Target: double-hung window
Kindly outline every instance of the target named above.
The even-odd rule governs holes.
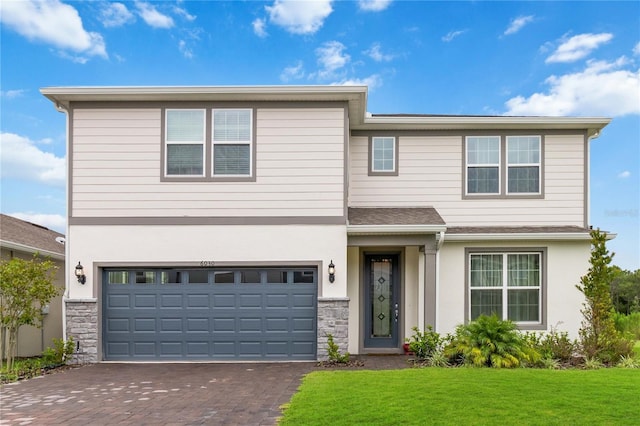
[[[495,197],[542,196],[542,136],[509,135],[511,136],[468,136],[465,140],[465,195],[470,197],[479,196]]]
[[[524,324],[541,324],[542,320],[542,252],[523,252],[493,253],[469,253],[468,279],[469,317],[471,321],[482,315],[491,315],[495,313],[501,318]]]
[[[205,109],[167,109],[166,114],[165,145],[166,143],[165,176],[193,176],[200,177],[204,176],[205,129]]]
[[[370,162],[369,169],[371,175],[398,175],[397,164],[397,142],[395,137],[372,137],[369,150],[370,154]]]
[[[500,137],[496,136],[482,136],[480,137],[467,137],[466,144],[467,194],[500,194]]]
[[[252,109],[213,109],[212,114],[212,120],[213,170],[213,177],[251,176],[252,170]]]
[[[536,194],[540,192],[540,136],[507,136],[507,193],[531,193]]]

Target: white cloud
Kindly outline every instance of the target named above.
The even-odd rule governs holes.
[[[545,63],[566,62],[573,62],[583,58],[590,54],[594,50],[598,48],[602,44],[606,43],[612,39],[613,35],[609,33],[591,34],[593,33],[586,33],[584,34],[576,35],[562,42],[554,52],[546,59]]]
[[[542,93],[535,93],[527,98],[520,96],[509,99],[506,103],[508,110],[506,115],[549,115],[554,116],[577,115],[591,115],[620,116],[630,114],[640,114],[640,68],[622,69],[630,63],[624,56],[613,62],[599,61],[589,61],[584,71],[558,76],[552,75],[544,81],[549,87],[547,91]]]
[[[182,17],[188,21],[192,22],[193,21],[198,18],[196,17],[198,16],[192,15],[185,9],[177,6],[174,6],[173,10],[175,14]]]
[[[178,44],[179,49],[185,58],[192,59],[194,55],[192,49],[188,46],[186,41],[184,40],[180,40]]]
[[[0,21],[29,40],[43,42],[64,50],[70,50],[76,53],[107,58],[106,46],[102,37],[99,33],[86,31],[77,10],[68,4],[64,4],[57,0],[36,1],[32,0],[0,2]]]
[[[46,214],[29,211],[30,212],[22,212],[8,213],[7,215],[32,223],[52,229],[61,233],[65,233],[66,223],[66,217],[58,214]]]
[[[302,61],[298,61],[295,65],[288,67],[284,69],[280,76],[281,81],[286,82],[296,79],[300,79],[304,77],[304,72],[303,65]]]
[[[534,20],[533,14],[528,16],[520,16],[513,19],[507,29],[505,30],[504,35],[509,35],[514,34],[521,30],[526,25]]]
[[[264,19],[256,18],[252,23],[252,25],[254,32],[258,37],[263,38],[267,36],[268,34],[266,31],[266,20]]]
[[[16,89],[18,90],[14,90],[0,91],[0,96],[6,99],[13,99],[21,97],[25,92],[25,90],[21,89]]]
[[[387,62],[393,60],[394,56],[390,54],[382,54],[381,47],[380,43],[375,43],[368,49],[364,53],[371,57],[374,61],[379,62]]]
[[[618,178],[625,179],[630,177],[631,176],[631,172],[629,171],[623,171],[617,175]]]
[[[356,78],[352,79],[346,79],[341,81],[337,83],[333,83],[332,85],[347,86],[359,86],[366,85],[371,90],[382,86],[382,79],[379,75],[375,74],[361,79]]]
[[[634,46],[633,50],[633,54],[639,56],[640,56],[640,42],[639,42]]]
[[[150,26],[156,28],[161,28],[166,29],[170,28],[174,26],[174,22],[172,18],[159,12],[156,7],[149,3],[143,2],[136,2],[135,4],[138,11],[139,16]]]
[[[105,3],[101,10],[99,18],[105,27],[119,27],[132,22],[135,21],[135,17],[123,3]]]
[[[365,11],[378,12],[386,9],[392,2],[392,0],[359,0],[358,3],[360,10]]]
[[[331,14],[333,10],[331,6],[332,0],[319,0],[311,1],[289,0],[275,0],[273,6],[265,6],[271,22],[284,28],[289,32],[296,34],[312,34],[318,31],[323,24],[325,19]]]
[[[343,53],[346,47],[341,43],[337,41],[325,42],[321,47],[316,48],[315,52],[317,57],[318,62],[322,68],[318,74],[320,78],[331,78],[337,70],[344,67],[350,60],[350,55]]]
[[[442,41],[446,42],[450,42],[451,41],[455,38],[467,32],[466,28],[465,30],[452,31],[442,37]]]
[[[57,156],[52,153],[43,151],[37,147],[35,142],[25,137],[11,133],[0,133],[0,152],[1,176],[34,181],[53,186],[59,186],[64,187],[66,174],[65,163],[65,159]]]

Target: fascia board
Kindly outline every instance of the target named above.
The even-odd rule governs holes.
[[[484,241],[541,241],[545,240],[568,241],[588,241],[592,238],[586,233],[502,233],[480,234],[446,234],[446,238],[445,243],[455,241],[461,242]],[[613,240],[618,234],[607,234],[607,240]]]
[[[0,247],[4,248],[33,254],[37,253],[46,257],[50,257],[54,259],[60,260],[64,260],[65,258],[64,254],[54,252],[47,250],[39,249],[35,247],[8,241],[4,240],[0,240]]]
[[[407,234],[432,234],[446,231],[446,226],[442,225],[347,225],[347,235],[384,235]]]

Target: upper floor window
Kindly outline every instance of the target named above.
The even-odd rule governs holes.
[[[165,109],[164,145],[164,166],[163,178],[206,180],[254,180],[254,141],[253,110],[228,108],[198,109]]]
[[[213,112],[212,140],[213,148],[213,176],[251,176],[251,159],[252,151],[251,147],[252,137],[252,110],[248,109],[215,109]]]
[[[397,165],[398,167],[398,152],[397,142],[395,137],[370,137],[369,155],[369,175],[398,175]]]
[[[165,168],[167,176],[204,176],[205,126],[205,110],[201,109],[168,109],[166,112],[166,129],[165,133],[166,153],[166,163]]]
[[[540,136],[507,136],[507,193],[540,193]]]
[[[465,167],[466,179],[465,194],[473,196],[478,195],[496,196],[515,195],[541,195],[542,143],[541,136],[519,136],[468,136],[465,140]]]
[[[487,137],[467,137],[467,193],[472,194],[498,194],[500,190],[500,137],[491,136]]]

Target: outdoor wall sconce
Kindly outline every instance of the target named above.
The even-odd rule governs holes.
[[[79,261],[78,264],[75,268],[75,276],[76,276],[79,283],[84,284],[85,284],[86,280],[86,276],[85,276],[83,267]]]
[[[335,264],[334,266],[332,259],[330,263],[328,266],[329,282],[332,283],[335,281]]]

